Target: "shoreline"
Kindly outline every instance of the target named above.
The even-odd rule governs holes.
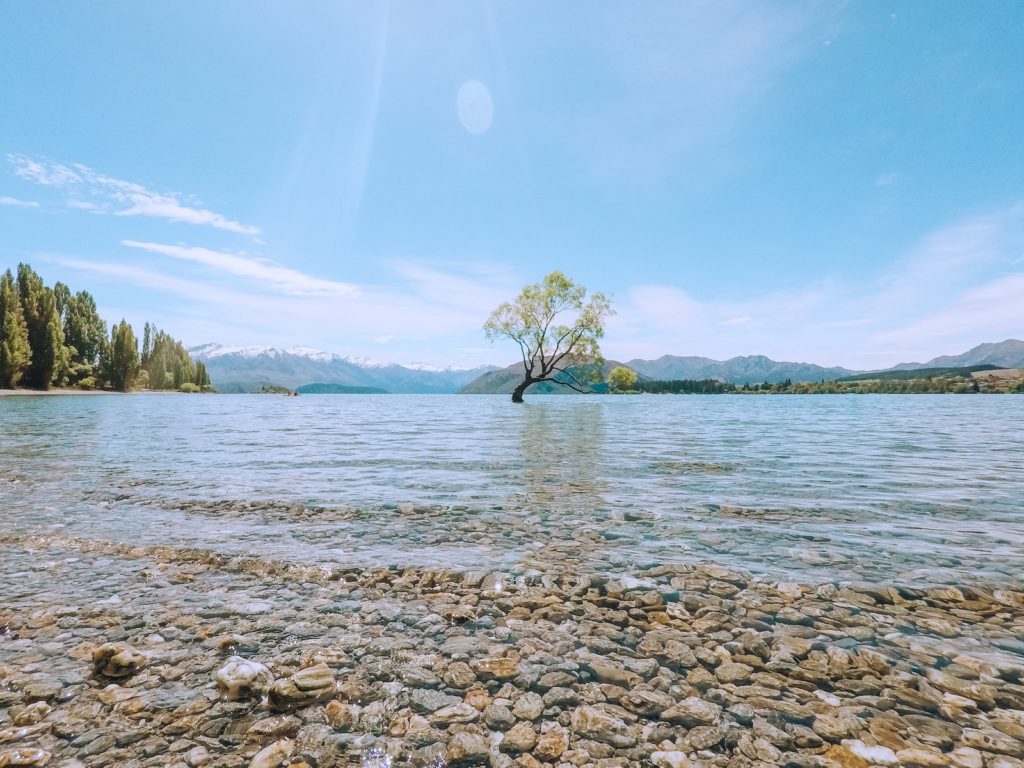
[[[0,389],[0,397],[46,396],[61,396],[84,395],[88,396],[103,395],[134,394],[100,390],[55,389],[47,390],[19,389]]]
[[[535,570],[520,574],[423,568],[332,569],[169,547],[138,547],[77,539],[7,536],[0,539],[4,577],[0,594],[0,762],[14,750],[41,750],[34,765],[257,768],[368,765],[450,765],[701,768],[925,766],[1020,768],[1024,756],[1024,590],[973,586],[924,588],[771,582],[710,564],[644,567],[630,576]],[[213,680],[235,654],[265,667],[270,696],[229,701]],[[143,655],[99,653],[100,673],[94,669],[94,653],[105,643],[125,644]]]
[[[58,388],[47,390],[19,389],[0,389],[0,397],[63,396],[121,396],[128,395],[133,396],[167,394],[191,394],[170,390],[134,390],[127,392],[123,392],[108,390],[88,390]]]

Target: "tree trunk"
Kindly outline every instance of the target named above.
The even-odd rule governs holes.
[[[524,403],[523,396],[525,391],[534,381],[533,379],[527,378],[515,388],[512,394],[512,403]]]

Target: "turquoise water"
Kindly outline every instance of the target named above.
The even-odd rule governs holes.
[[[1020,580],[1024,565],[1024,396],[725,396],[533,397],[525,406],[513,406],[505,396],[209,396],[141,395],[128,397],[0,397],[0,533],[25,537],[62,536],[145,545],[191,546],[318,565],[416,564],[518,570],[568,567],[627,572],[639,563],[709,561],[782,578],[923,583]]]

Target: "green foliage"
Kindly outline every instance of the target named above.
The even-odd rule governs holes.
[[[292,390],[286,387],[278,385],[264,385],[255,391],[255,394],[279,394],[290,395],[292,394]]]
[[[561,383],[582,392],[587,383],[569,369],[582,370],[583,364],[602,361],[599,343],[604,334],[604,322],[613,313],[609,298],[602,293],[593,293],[586,302],[586,288],[575,283],[558,270],[549,274],[539,283],[525,286],[514,301],[503,303],[491,313],[483,328],[491,341],[507,337],[516,342],[520,349],[524,370],[524,380],[512,394],[513,402],[522,402],[522,394],[532,384],[559,376]]]
[[[141,362],[132,328],[124,321],[114,327],[112,336],[108,338],[106,325],[98,313],[95,299],[86,291],[75,292],[59,281],[50,289],[28,265],[20,264],[16,280],[9,269],[0,276],[0,389],[24,386],[47,390],[53,384],[89,389],[110,385],[124,391],[132,386],[150,386],[150,382],[158,382],[169,389],[193,386],[199,391],[214,391],[203,362],[193,362],[183,345],[146,322]]]
[[[773,384],[767,382],[737,385],[712,379],[702,380],[641,381],[634,386],[636,390],[647,393],[698,394],[932,394],[946,393],[953,394],[1024,392],[1024,376],[1018,379],[977,376],[948,375],[910,379],[876,379],[872,380],[850,379],[813,382],[793,382],[789,380]]]
[[[638,379],[638,374],[631,369],[623,366],[617,366],[608,373],[607,381],[611,391],[618,392],[625,392],[635,390]]]
[[[198,391],[212,391],[211,383],[204,364],[200,361],[194,362],[183,345],[168,334],[147,322],[144,329],[141,364],[147,375],[148,386],[153,389],[180,390],[187,384],[194,385]]]
[[[997,370],[998,366],[987,364],[964,367],[944,367],[911,369],[865,373],[837,379],[837,382],[842,383],[857,381],[882,380],[915,380],[954,376],[969,377],[973,372]]]
[[[123,318],[120,323],[114,326],[112,331],[109,356],[107,360],[106,370],[108,378],[113,388],[119,391],[128,391],[133,385],[140,368],[138,347],[138,343],[131,326]]]
[[[712,379],[694,380],[688,379],[686,380],[665,380],[643,381],[637,383],[635,388],[640,392],[658,394],[719,394],[735,392],[737,387],[730,383]]]
[[[63,332],[54,291],[46,286],[38,275],[26,263],[18,266],[18,290],[32,355],[22,383],[32,388],[47,390],[67,367],[67,357],[64,347]]]
[[[185,393],[198,393],[202,390],[199,386],[191,382],[185,382],[179,386],[179,391]]]
[[[107,341],[105,324],[98,313],[95,299],[85,290],[73,295],[68,292],[62,312],[63,329],[65,342],[69,350],[72,365],[78,364],[83,366],[94,367],[104,353]]]
[[[11,271],[7,269],[0,278],[0,388],[12,388],[17,387],[29,365],[31,357],[28,334],[16,285]]]

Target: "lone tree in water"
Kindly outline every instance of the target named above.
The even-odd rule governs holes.
[[[631,369],[623,366],[616,366],[609,374],[607,378],[610,390],[617,392],[626,392],[634,390],[638,380],[638,374]]]
[[[569,369],[602,360],[598,341],[604,336],[604,320],[613,313],[609,298],[602,293],[593,293],[586,302],[586,288],[576,284],[558,270],[549,274],[539,283],[526,286],[513,302],[505,302],[492,312],[483,328],[490,340],[507,337],[517,342],[520,348],[524,370],[524,379],[512,392],[512,403],[522,403],[525,390],[537,382],[553,380],[559,375],[558,382],[580,392],[588,392],[579,376]]]

